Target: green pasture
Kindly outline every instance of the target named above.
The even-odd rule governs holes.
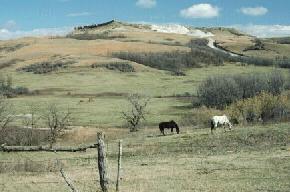
[[[203,68],[197,68],[186,71],[186,76],[172,76],[169,72],[156,70],[144,71],[133,73],[124,73],[113,71],[92,69],[88,68],[69,68],[54,73],[44,74],[35,74],[24,72],[20,72],[10,68],[2,70],[2,74],[12,75],[14,86],[23,86],[28,88],[32,91],[37,91],[36,95],[13,98],[9,100],[15,105],[17,113],[28,113],[27,106],[32,103],[38,106],[42,111],[48,103],[57,103],[61,108],[65,109],[69,107],[74,115],[74,125],[111,127],[112,126],[125,126],[121,118],[121,112],[129,109],[126,99],[126,95],[130,93],[137,93],[145,95],[151,98],[148,109],[148,117],[146,123],[148,125],[156,125],[159,121],[166,120],[175,119],[179,120],[183,114],[187,113],[190,107],[191,103],[190,95],[196,95],[196,90],[200,82],[210,76],[219,75],[231,75],[256,72],[265,73],[274,69],[270,67],[242,66],[234,64],[226,64],[228,65],[216,67],[212,66]]]

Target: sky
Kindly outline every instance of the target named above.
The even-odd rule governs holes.
[[[281,36],[290,36],[290,0],[186,0],[0,0],[0,39],[9,39],[24,36],[37,35],[50,35],[65,34],[75,26],[105,22],[113,19],[130,22],[142,22],[158,24],[166,24],[170,23],[188,25],[199,27],[210,27],[217,26],[234,27],[254,35],[262,37]]]

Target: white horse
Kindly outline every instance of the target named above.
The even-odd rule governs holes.
[[[230,131],[232,129],[232,125],[229,120],[227,116],[225,115],[222,116],[213,116],[211,120],[211,132],[216,129],[219,125],[222,125],[224,128],[225,131],[225,126],[228,125]]]

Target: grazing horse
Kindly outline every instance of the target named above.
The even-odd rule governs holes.
[[[176,122],[172,120],[168,122],[163,122],[159,123],[159,128],[162,134],[165,135],[164,130],[165,129],[171,129],[171,131],[172,133],[174,128],[175,128],[178,135],[179,133],[179,128]]]
[[[229,120],[227,116],[225,115],[221,116],[213,116],[211,120],[211,134],[212,132],[212,131],[216,129],[219,126],[217,125],[222,125],[224,128],[225,131],[225,126],[228,125],[229,127],[229,131],[230,129],[231,131],[232,125]]]

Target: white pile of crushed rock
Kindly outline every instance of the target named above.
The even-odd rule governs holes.
[[[170,33],[181,34],[188,35],[201,38],[215,36],[212,33],[208,32],[204,32],[200,30],[196,29],[190,29],[184,26],[176,24],[159,25],[153,24],[155,25],[151,25],[151,29],[158,32],[165,33]]]

